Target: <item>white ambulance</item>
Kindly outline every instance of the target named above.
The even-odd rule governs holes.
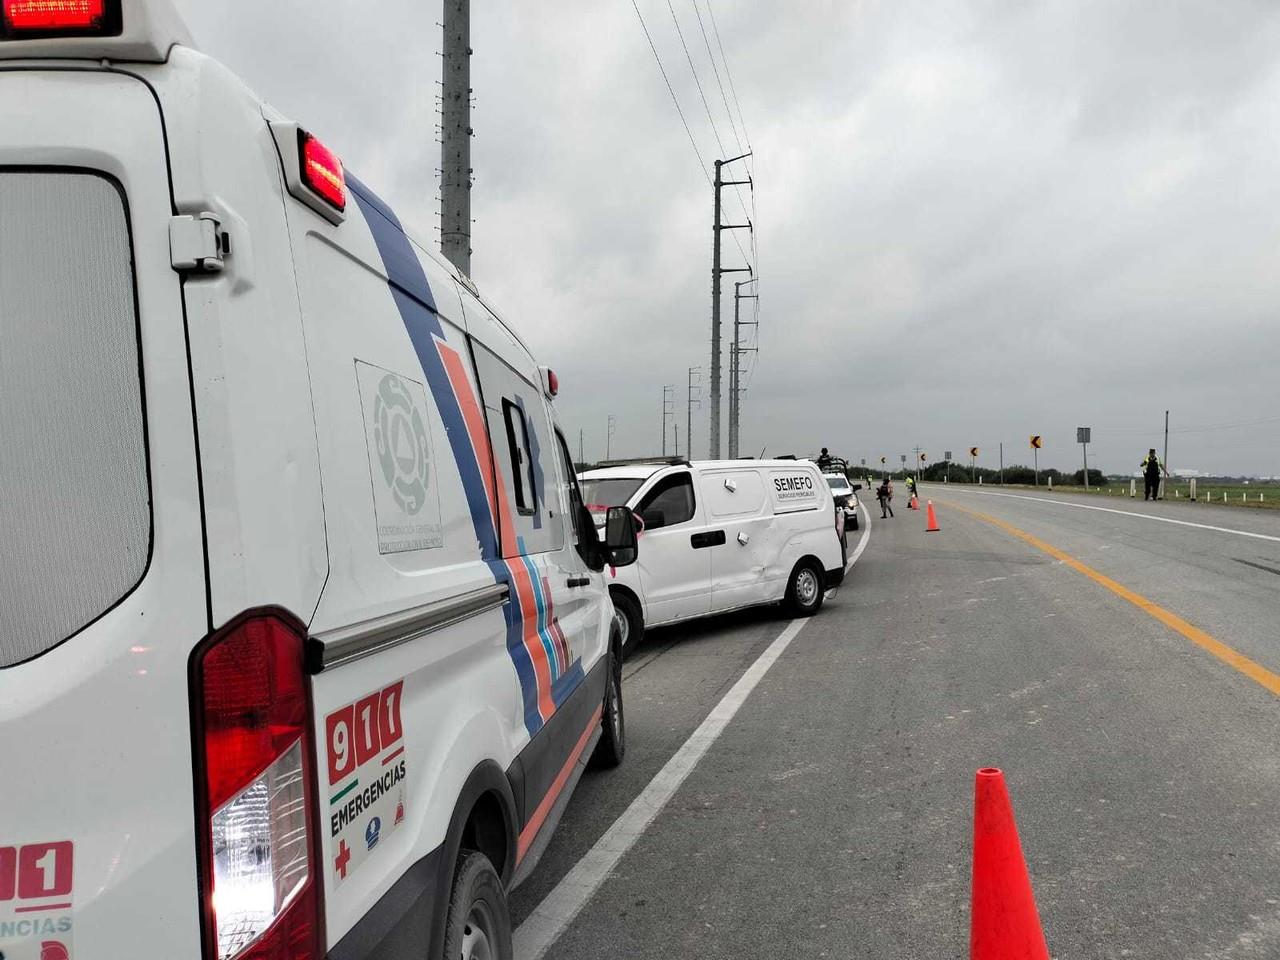
[[[602,520],[623,504],[641,520],[639,561],[633,567],[611,571],[610,588],[619,617],[626,652],[633,650],[647,628],[758,605],[784,603],[795,616],[810,616],[822,606],[825,592],[844,579],[843,512],[835,507],[826,481],[815,463],[801,459],[758,460],[634,462],[585,471],[580,477],[588,508]]]
[[[396,214],[310,133],[267,107],[225,68],[196,52],[167,4],[140,0],[0,0],[0,711],[0,952],[6,960],[423,958],[511,956],[505,892],[531,870],[588,758],[616,764],[624,751],[619,642],[603,568],[635,560],[631,513],[611,512],[604,545],[583,505],[550,401],[558,384],[473,288],[403,230]]]

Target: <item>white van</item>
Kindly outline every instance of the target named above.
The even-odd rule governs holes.
[[[639,462],[596,469],[579,474],[589,511],[602,518],[619,505],[625,505],[643,521],[638,564],[613,572],[609,587],[621,622],[625,650],[633,649],[647,626],[656,626],[757,605],[785,602],[795,615],[811,615],[821,607],[826,590],[839,584],[844,578],[843,512],[835,508],[827,483],[814,463],[806,460],[760,460]]]
[[[225,68],[194,51],[170,7],[141,0],[0,0],[0,591],[0,723],[5,787],[0,793],[0,952],[6,960],[158,958],[341,960],[378,957],[511,956],[505,891],[531,870],[589,756],[616,764],[624,750],[617,630],[602,568],[634,560],[634,526],[625,509],[609,515],[609,548],[598,542],[550,403],[558,383],[467,283],[404,232],[394,212],[313,136],[267,107]]]

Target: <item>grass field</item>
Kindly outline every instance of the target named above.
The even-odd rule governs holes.
[[[1280,483],[1260,483],[1246,485],[1197,480],[1197,501],[1190,501],[1190,483],[1184,480],[1166,481],[1166,499],[1172,502],[1181,502],[1191,506],[1206,503],[1264,509],[1280,509]],[[1091,487],[1087,492],[1093,495],[1128,499],[1130,490],[1128,480],[1110,482],[1100,487]],[[1056,484],[1053,490],[1081,494],[1086,492],[1082,486]],[[1010,485],[1009,488],[1047,491],[1047,486]],[[1136,484],[1136,499],[1142,500],[1143,484],[1140,479]]]

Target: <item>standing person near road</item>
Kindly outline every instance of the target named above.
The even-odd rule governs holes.
[[[876,496],[882,511],[882,519],[888,518],[894,516],[891,505],[892,493],[892,487],[890,478],[886,477],[882,483],[876,490]]]
[[[832,460],[827,447],[822,447],[821,452],[816,461],[817,466],[824,472],[830,471]]]
[[[910,500],[916,496],[916,486],[914,478],[910,475],[906,475],[905,482]]]
[[[1139,463],[1143,470],[1144,482],[1144,500],[1158,500],[1160,478],[1162,472],[1166,472],[1163,465],[1157,457],[1155,448],[1150,448],[1147,456]]]

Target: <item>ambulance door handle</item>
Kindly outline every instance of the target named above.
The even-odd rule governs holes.
[[[573,588],[589,586],[592,580],[588,577],[572,577],[567,580],[567,585],[569,588]]]

